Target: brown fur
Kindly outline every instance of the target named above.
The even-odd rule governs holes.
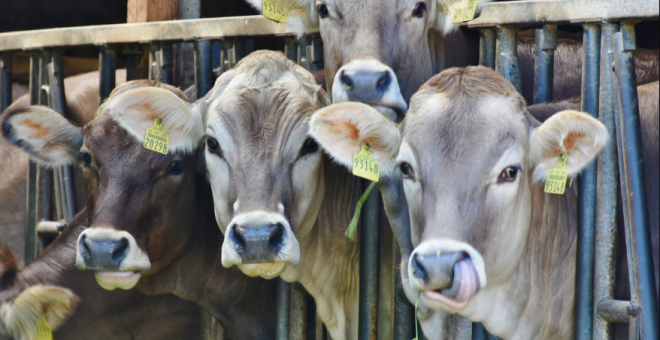
[[[5,243],[0,246],[0,289],[4,289],[13,283],[18,269],[15,256],[11,250]]]

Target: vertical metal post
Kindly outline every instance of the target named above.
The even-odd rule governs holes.
[[[499,44],[499,53],[497,65],[497,71],[514,85],[517,91],[522,94],[522,81],[517,52],[517,28],[505,27],[497,27],[497,36]]]
[[[359,234],[360,250],[359,312],[358,340],[373,340],[377,339],[377,323],[379,260],[379,230],[381,198],[381,194],[379,189],[375,188],[368,197],[363,206],[363,210],[360,219]],[[367,180],[362,182],[363,191],[367,188],[370,183]]]
[[[13,53],[9,52],[2,52],[0,55],[0,113],[4,111],[12,102],[12,75]]]
[[[129,81],[143,78],[142,75],[141,61],[143,53],[143,49],[139,45],[135,44],[128,44],[124,46],[122,52],[126,57],[126,80]]]
[[[100,105],[107,99],[116,85],[116,58],[114,49],[107,46],[102,46],[99,50],[99,68],[100,72],[99,91]]]
[[[194,51],[194,72],[196,96],[197,99],[204,97],[208,91],[212,88],[213,84],[212,56],[211,49],[211,40],[196,39],[194,42],[195,53]]]
[[[224,71],[228,70],[234,67],[235,63],[234,51],[233,46],[233,40],[221,40],[221,64]]]
[[[36,222],[37,223],[43,220],[48,220],[51,216],[52,204],[53,178],[52,171],[43,167],[37,167],[36,180],[36,196],[35,200]],[[49,85],[48,65],[50,61],[50,51],[44,50],[40,53],[39,62],[39,86],[38,105],[48,106],[49,89]],[[36,231],[33,245],[34,253],[30,254],[35,258],[41,247],[37,244]]]
[[[551,25],[547,24],[541,29],[536,29],[536,54],[534,72],[534,103],[540,103],[552,101],[553,96],[554,51],[557,46],[556,37],[557,39],[557,25]]]
[[[54,49],[51,55],[51,61],[49,65],[49,80],[50,82],[51,108],[66,117],[66,100],[64,82],[63,58],[62,56],[63,50],[59,49]],[[70,164],[59,168],[59,188],[61,200],[60,207],[61,205],[62,216],[67,222],[72,220],[78,210],[75,193],[75,184],[73,172],[73,168]]]
[[[233,39],[233,65],[235,65],[242,59],[246,56],[246,50],[245,41],[244,39],[236,38],[237,39]]]
[[[290,315],[291,289],[291,284],[278,277],[276,302],[277,318],[276,340],[288,340],[289,335]]]
[[[624,22],[621,26],[621,32],[613,34],[614,54],[618,92],[619,116],[620,131],[617,136],[623,149],[618,151],[623,154],[624,166],[622,188],[623,194],[627,199],[627,206],[630,229],[626,231],[631,235],[630,247],[633,255],[629,260],[629,268],[634,274],[635,279],[630,291],[635,291],[641,307],[641,315],[636,315],[641,321],[641,331],[643,339],[655,339],[659,338],[657,297],[652,256],[651,239],[647,213],[645,180],[642,153],[642,146],[640,122],[633,54],[636,49],[634,22]]]
[[[36,203],[37,184],[36,180],[37,176],[37,164],[30,159],[28,167],[27,186],[26,191],[27,195],[26,202],[27,211],[26,218],[25,235],[24,262],[27,266],[34,258],[36,253]],[[39,76],[39,63],[40,57],[39,52],[32,52],[30,58],[30,74],[29,83],[30,105],[37,105],[39,102],[40,83]]]
[[[168,84],[173,85],[173,43],[168,42],[161,43],[159,63],[160,68],[159,77],[158,81]]]
[[[319,34],[314,34],[312,37],[312,43],[311,47],[312,53],[311,52],[312,57],[309,61],[311,65],[311,70],[319,70],[324,68],[324,61],[323,42]]]
[[[159,73],[160,69],[159,65],[160,45],[159,43],[149,43],[149,70],[148,75],[149,73],[148,80],[159,80],[160,78]]]
[[[306,338],[307,326],[307,293],[300,283],[296,283],[291,285],[290,315],[289,340],[303,340]]]
[[[300,39],[298,49],[298,58],[297,63],[301,66],[308,70],[310,70],[309,60],[308,55],[308,51],[311,47],[311,37],[307,35]]]
[[[479,64],[480,65],[491,68],[491,69],[495,69],[496,55],[496,31],[493,29],[487,28],[489,29],[481,29],[480,32]]]
[[[214,70],[218,68],[222,67],[221,59],[222,57],[222,46],[221,42],[216,40],[212,42],[212,69]]]
[[[285,40],[285,53],[286,57],[295,63],[297,63],[298,57],[298,49],[296,39],[292,37],[287,37]]]

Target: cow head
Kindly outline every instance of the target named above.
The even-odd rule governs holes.
[[[222,250],[222,264],[227,267],[236,265],[248,275],[269,278],[279,275],[288,264],[296,265],[301,258],[297,235],[309,234],[321,204],[324,190],[323,183],[322,158],[315,141],[307,136],[309,115],[318,108],[327,104],[328,99],[309,72],[287,60],[282,53],[258,51],[243,59],[237,66],[220,77],[207,101],[206,142],[205,158],[213,193],[216,219],[225,237]]]
[[[467,0],[273,0],[288,11],[287,25],[300,36],[306,32],[318,29],[324,43],[324,62],[328,89],[331,90],[333,102],[355,101],[369,104],[390,119],[400,122],[407,108],[407,101],[423,82],[434,74],[434,70],[438,68],[436,52],[438,43],[435,38],[437,32],[453,33],[453,28],[450,9],[466,5]],[[246,0],[261,12],[262,0]],[[446,48],[461,49],[463,44],[456,44]]]
[[[505,282],[514,271],[526,246],[531,217],[537,195],[552,195],[543,193],[543,184],[550,169],[559,163],[561,154],[567,155],[568,176],[574,176],[594,158],[608,140],[608,132],[599,121],[586,114],[574,111],[565,111],[558,113],[541,125],[527,112],[523,99],[509,82],[492,70],[482,67],[451,68],[432,78],[412,97],[410,108],[402,125],[401,147],[378,144],[371,150],[377,158],[398,151],[396,158],[381,157],[380,161],[388,176],[401,175],[411,220],[411,235],[414,247],[404,274],[404,289],[412,302],[421,291],[420,304],[429,308],[461,313],[478,291]],[[355,152],[351,140],[395,138],[400,131],[394,126],[387,126],[370,107],[337,104],[317,112],[313,117],[312,134],[339,162],[350,164],[349,155]],[[349,135],[335,132],[336,128],[354,131]]]
[[[203,120],[178,89],[165,85],[146,81],[128,82],[117,88],[99,109],[97,117],[83,128],[76,127],[60,115],[46,107],[32,106],[5,113],[2,125],[5,138],[22,148],[43,165],[51,167],[77,163],[82,169],[86,190],[87,213],[91,225],[78,238],[76,265],[81,269],[93,270],[99,284],[108,291],[116,288],[129,289],[135,286],[142,275],[149,275],[159,271],[171,261],[186,243],[194,213],[195,199],[196,149],[203,135]],[[162,119],[162,130],[169,135],[169,148],[166,155],[143,148],[146,131],[158,118]]]

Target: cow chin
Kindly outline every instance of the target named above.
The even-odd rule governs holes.
[[[138,272],[124,271],[113,272],[109,271],[98,271],[94,273],[97,282],[102,288],[106,290],[111,291],[118,288],[125,290],[129,290],[136,286],[141,277],[141,273]]]
[[[409,286],[414,293],[406,295],[418,295],[423,304],[431,309],[457,312],[464,308],[477,293],[486,286],[486,276],[483,258],[477,250],[465,243],[447,239],[438,239],[422,242],[412,253],[408,262],[408,281],[403,283]]]
[[[265,279],[271,279],[276,277],[280,275],[284,270],[287,264],[282,262],[277,263],[250,264],[244,264],[238,265],[238,268],[245,274],[251,277],[255,277],[259,276]]]

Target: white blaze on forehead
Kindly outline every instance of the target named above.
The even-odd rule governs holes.
[[[113,97],[98,110],[108,115],[135,138],[141,145],[144,141],[146,130],[154,124],[154,119],[161,118],[163,131],[169,135],[169,145],[168,152],[172,153],[181,152],[189,153],[196,149],[204,134],[202,113],[190,104],[184,101],[168,90],[151,87],[143,87],[125,91]]]

